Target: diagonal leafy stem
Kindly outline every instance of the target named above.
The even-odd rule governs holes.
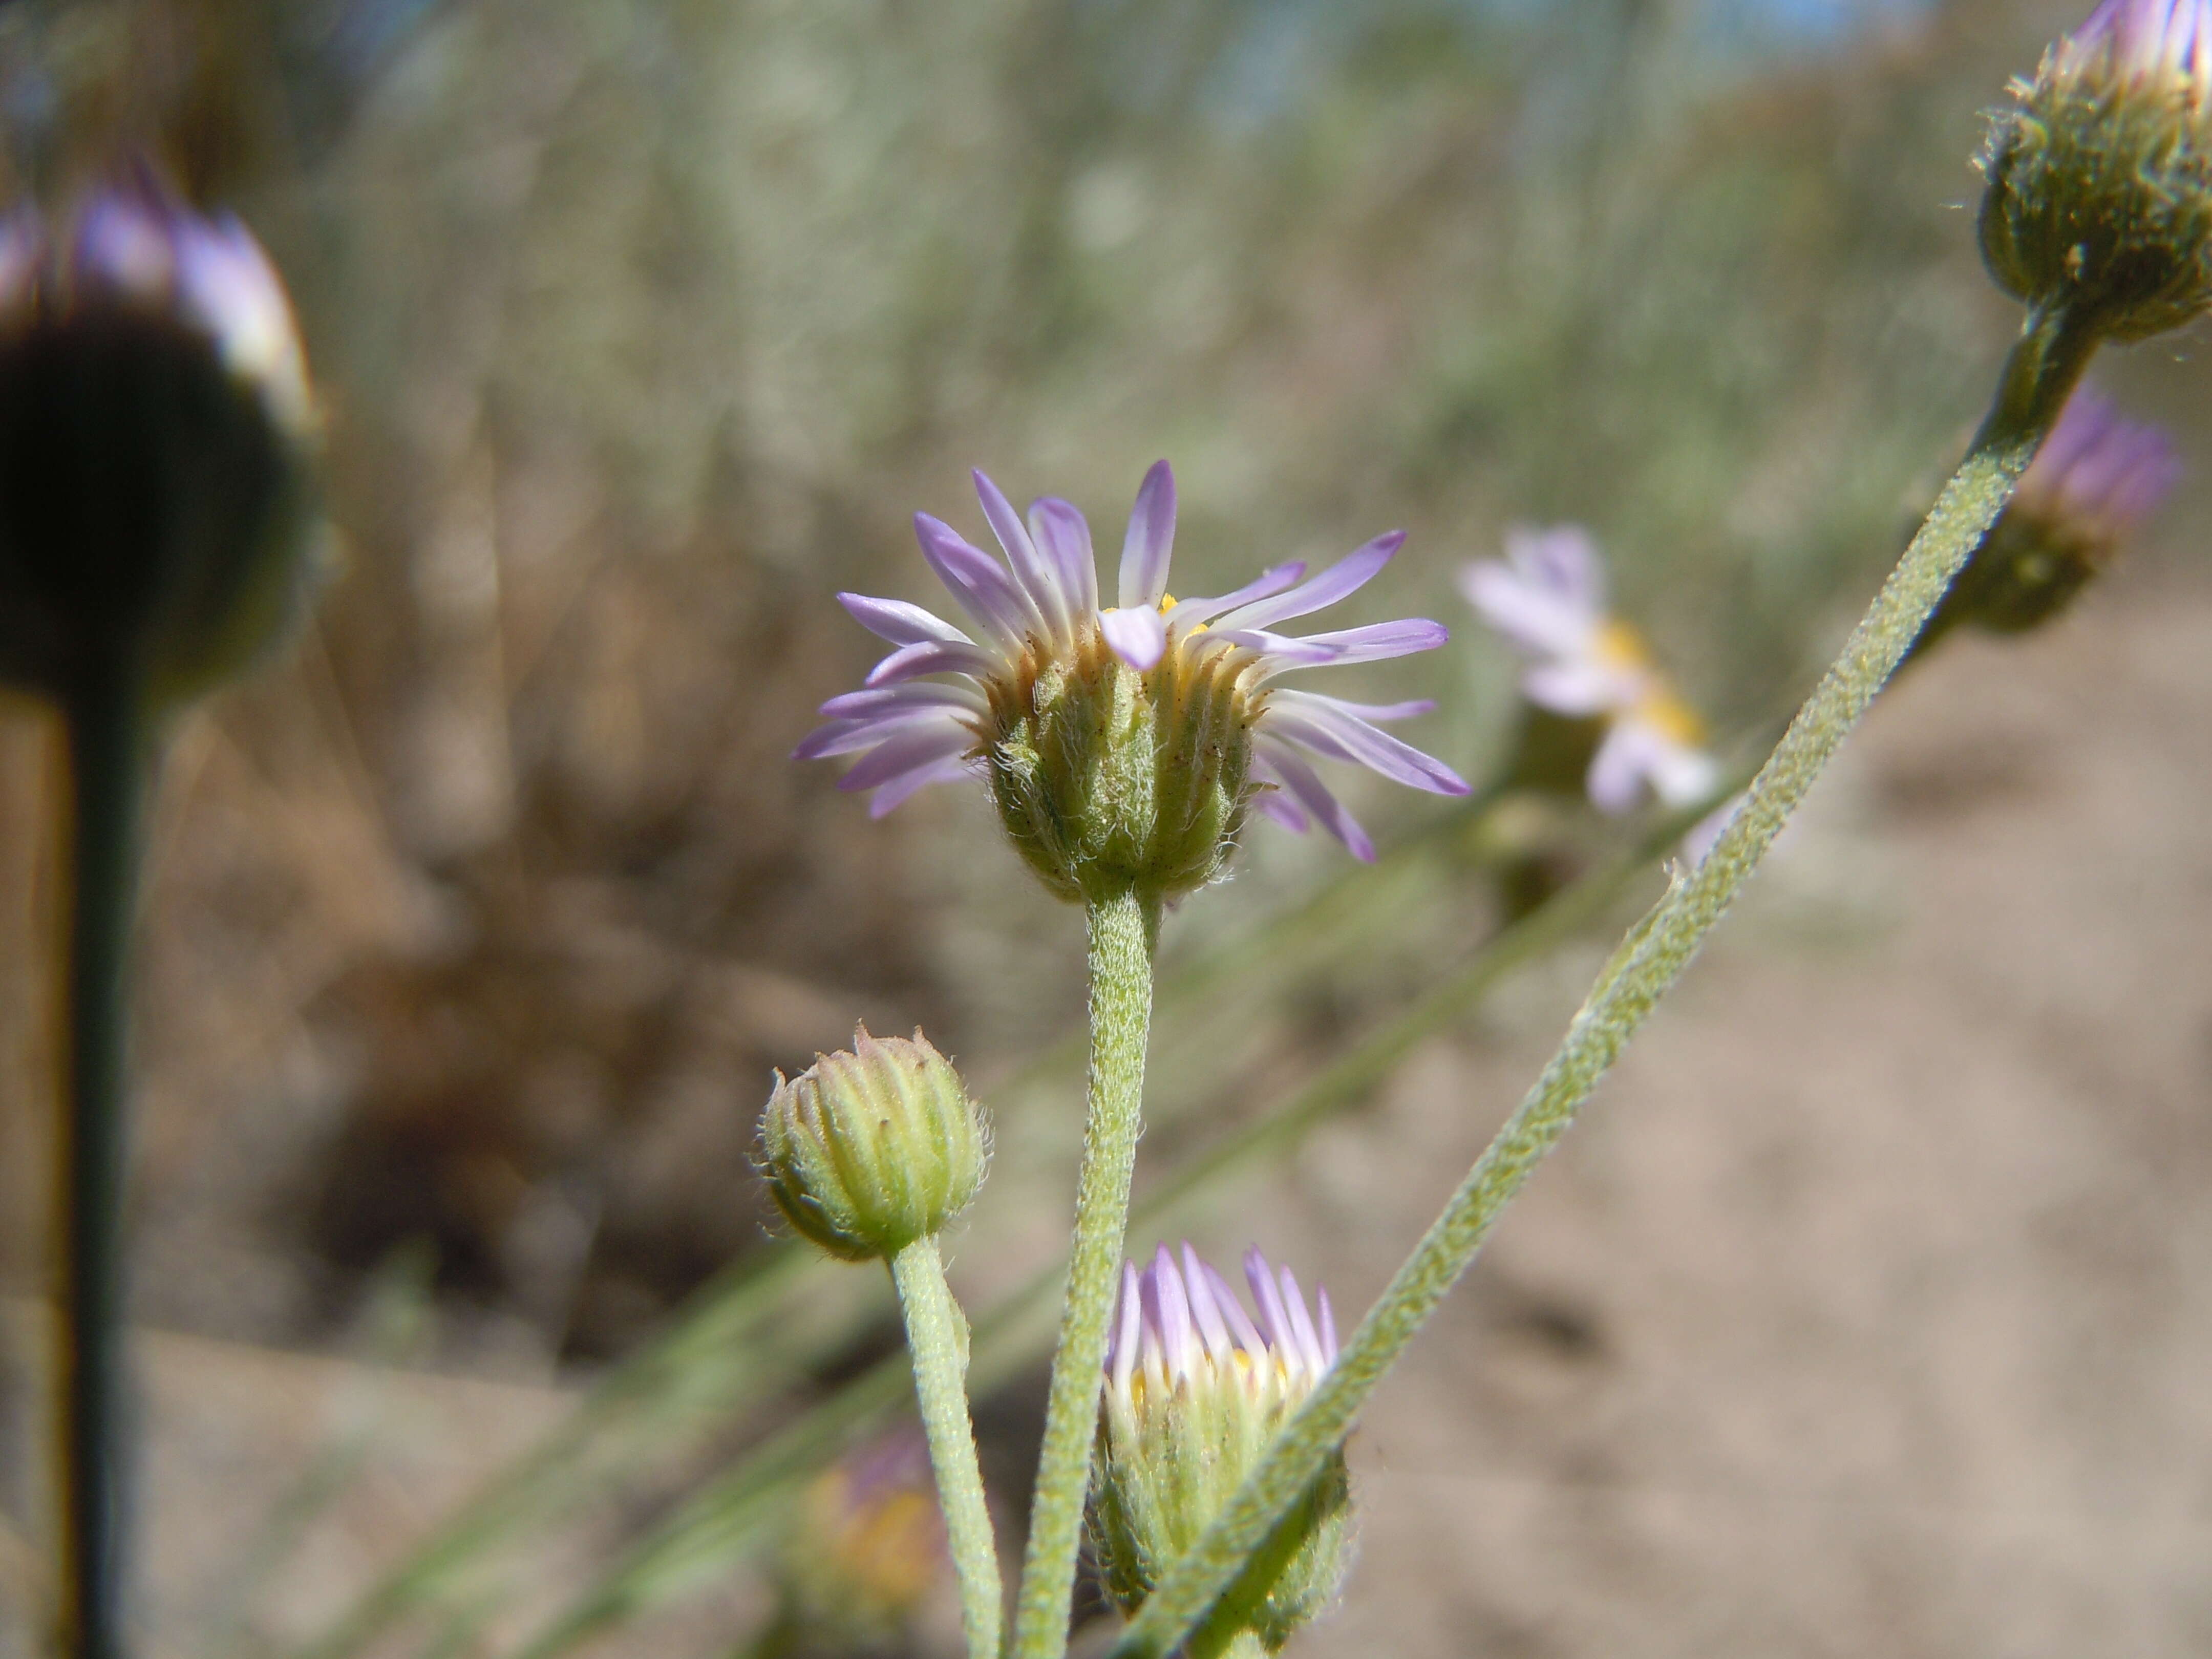
[[[1561,1135],[1653,1007],[1680,976],[1787,819],[1911,647],[1952,580],[1988,532],[2100,343],[2094,327],[2056,308],[2031,311],[1976,440],[1875,599],[1757,775],[1741,806],[1698,869],[1676,883],[1613,956],[1548,1065],[1348,1340],[1334,1367],[1194,1550],[1176,1565],[1112,1650],[1112,1659],[1162,1659],[1202,1622],[1218,1629],[1236,1609],[1218,1608],[1247,1562],[1349,1432],[1365,1401],[1480,1249],[1496,1218]]]

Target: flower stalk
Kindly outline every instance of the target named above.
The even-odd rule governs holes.
[[[969,1326],[948,1285],[934,1236],[915,1240],[890,1260],[889,1267],[900,1298],[914,1369],[915,1389],[959,1588],[970,1659],[999,1659],[1003,1620],[1003,1594],[994,1529],[984,1493],[965,1387],[969,1356]]]
[[[1125,1240],[1134,1154],[1141,1122],[1141,1100],[1160,902],[1132,890],[1093,902],[1087,909],[1091,1040],[1085,1146],[1079,1176],[1076,1217],[1059,1343],[1053,1359],[1045,1424],[1011,1651],[1016,1659],[1056,1659],[1066,1651],[1073,1583],[1103,1379],[1103,1365]]]
[[[129,1522],[128,1390],[125,1358],[124,1201],[128,1164],[127,1070],[130,939],[137,891],[149,740],[148,720],[134,676],[120,671],[91,677],[64,701],[70,788],[65,1099],[57,1144],[63,1313],[59,1355],[62,1651],[71,1659],[117,1659],[125,1650],[123,1591]]]
[[[1347,1435],[1368,1397],[1476,1255],[1497,1217],[1552,1147],[1657,1001],[1674,983],[1790,816],[1912,645],[1951,582],[1987,533],[2062,409],[2101,337],[2096,323],[2054,308],[2035,307],[2008,358],[1994,403],[1972,447],[1865,615],[1754,781],[1742,805],[1695,872],[1677,882],[1613,957],[1546,1069],[1346,1344],[1339,1360],[1204,1538],[1153,1595],[1112,1651],[1113,1659],[1159,1659],[1201,1624]]]

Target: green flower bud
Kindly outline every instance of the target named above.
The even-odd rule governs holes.
[[[1107,1359],[1091,1517],[1094,1544],[1109,1591],[1126,1612],[1133,1613],[1227,1504],[1287,1420],[1334,1364],[1338,1346],[1326,1292],[1321,1293],[1317,1324],[1286,1268],[1277,1276],[1255,1249],[1243,1264],[1260,1314],[1255,1323],[1224,1279],[1185,1243],[1181,1269],[1164,1244],[1147,1271],[1125,1265],[1119,1310]],[[1246,1626],[1273,1652],[1335,1598],[1349,1564],[1350,1481],[1340,1451],[1285,1521],[1284,1565]]]
[[[992,795],[1011,840],[1049,889],[1064,898],[1083,902],[1133,889],[1163,899],[1178,898],[1218,877],[1243,825],[1249,797],[1257,654],[1235,647],[1206,654],[1169,653],[1143,672],[1123,662],[1098,632],[1086,632],[1066,657],[1032,656],[1022,673],[989,684],[991,732],[986,753]]]
[[[92,678],[125,675],[156,704],[185,698],[241,668],[286,630],[316,573],[318,516],[307,466],[316,426],[297,337],[282,284],[256,242],[234,219],[198,216],[147,174],[93,196],[79,211],[66,248],[57,248],[29,207],[0,218],[0,681],[64,696]]]
[[[2007,291],[2033,305],[2066,309],[2116,339],[2136,340],[2183,325],[2212,307],[2212,118],[2208,118],[2204,0],[2105,0],[2082,27],[2047,52],[2033,80],[2012,84],[2017,106],[1995,114],[1980,166],[1988,182],[1979,218],[1982,246],[1988,268]]]
[[[876,1039],[857,1027],[853,1051],[819,1055],[810,1070],[787,1081],[780,1072],[762,1124],[762,1168],[776,1206],[797,1232],[842,1260],[889,1259],[907,1245],[938,1233],[965,1210],[981,1182],[988,1160],[989,1136],[981,1110],[969,1097],[955,1067],[916,1030],[913,1039]]]

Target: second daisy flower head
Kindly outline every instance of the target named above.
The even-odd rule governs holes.
[[[1047,496],[1020,514],[987,475],[973,475],[982,512],[1004,562],[926,513],[914,521],[923,556],[967,617],[965,629],[914,604],[843,592],[847,611],[893,647],[859,690],[823,705],[828,721],[798,746],[799,759],[860,755],[840,787],[872,792],[878,817],[930,784],[975,775],[986,781],[1015,845],[1054,892],[1089,902],[1123,890],[1174,899],[1218,875],[1252,809],[1301,832],[1317,823],[1364,860],[1375,856],[1371,840],[1315,770],[1316,759],[1350,762],[1417,789],[1463,796],[1468,787],[1449,767],[1381,730],[1381,724],[1429,712],[1431,702],[1359,704],[1276,684],[1291,672],[1367,662],[1436,648],[1449,638],[1442,623],[1415,618],[1294,637],[1275,629],[1346,598],[1376,575],[1405,539],[1400,532],[1380,536],[1310,578],[1300,562],[1280,563],[1225,595],[1177,599],[1168,592],[1176,508],[1173,473],[1163,460],[1146,474],[1123,540],[1115,605],[1102,606],[1089,525],[1071,503]]]
[[[1565,525],[1540,529],[1519,527],[1507,533],[1504,561],[1475,561],[1462,572],[1462,590],[1477,611],[1524,659],[1522,690],[1531,704],[1569,719],[1600,721],[1603,731],[1589,765],[1586,790],[1592,803],[1608,815],[1631,811],[1648,792],[1670,808],[1693,805],[1709,795],[1719,781],[1719,766],[1704,747],[1704,724],[1656,665],[1638,631],[1607,609],[1605,566],[1594,542],[1580,526]]]

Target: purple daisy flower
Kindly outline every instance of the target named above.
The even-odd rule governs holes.
[[[1199,1389],[1231,1385],[1267,1402],[1292,1407],[1316,1386],[1337,1358],[1339,1344],[1327,1291],[1319,1289],[1312,1313],[1289,1267],[1273,1268],[1256,1247],[1248,1250],[1243,1264],[1258,1317],[1249,1315],[1230,1283],[1185,1242],[1180,1266],[1164,1243],[1146,1269],[1125,1262],[1119,1302],[1105,1358],[1110,1409],[1136,1410],[1146,1393],[1155,1400]]]
[[[872,792],[872,815],[882,817],[926,786],[977,775],[1014,718],[1030,710],[1040,679],[1092,672],[1112,659],[1144,677],[1148,694],[1162,702],[1192,687],[1227,687],[1231,714],[1250,733],[1252,806],[1300,832],[1318,823],[1364,860],[1374,858],[1373,842],[1314,769],[1316,758],[1353,763],[1414,789],[1462,796],[1469,787],[1450,768],[1382,731],[1380,725],[1430,712],[1427,700],[1370,706],[1274,684],[1286,672],[1379,660],[1437,647],[1449,637],[1442,623],[1417,618],[1295,637],[1274,629],[1350,596],[1382,569],[1405,538],[1396,531],[1377,538],[1309,580],[1302,562],[1280,563],[1226,595],[1177,600],[1167,592],[1176,510],[1173,474],[1163,460],[1146,474],[1124,537],[1116,606],[1102,607],[1089,526],[1074,506],[1054,497],[1033,502],[1025,519],[983,472],[973,474],[984,516],[1006,557],[1004,563],[926,513],[914,520],[922,555],[964,611],[972,633],[912,604],[845,592],[837,596],[854,617],[894,647],[858,690],[823,704],[827,721],[797,746],[796,759],[860,755],[839,787]]]
[[[1234,1289],[1186,1243],[1179,1263],[1163,1244],[1146,1269],[1126,1263],[1106,1359],[1092,1534],[1107,1586],[1126,1610],[1141,1605],[1167,1571],[1194,1546],[1338,1358],[1338,1337],[1325,1291],[1312,1313],[1289,1269],[1273,1267],[1255,1248],[1243,1265],[1255,1312],[1249,1312]],[[1266,1651],[1273,1652],[1334,1598],[1348,1563],[1349,1484],[1340,1450],[1322,1470],[1298,1513],[1301,1534],[1264,1602],[1248,1615]]]

